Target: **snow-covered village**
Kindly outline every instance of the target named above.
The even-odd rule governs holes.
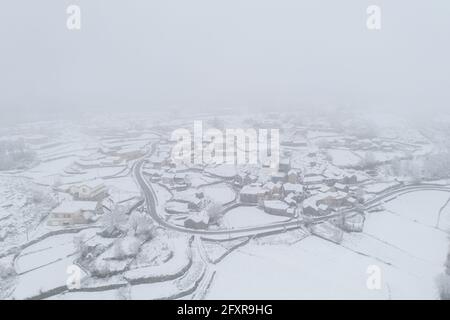
[[[42,121],[0,128],[0,299],[389,299],[439,299],[448,291],[450,210],[450,161],[449,150],[450,118],[441,117],[433,120],[411,121],[389,115],[355,115],[339,111],[332,115],[312,112],[208,115],[120,114],[74,120]],[[265,163],[225,163],[194,161],[175,161],[172,151],[177,142],[172,133],[179,128],[192,129],[194,121],[202,121],[203,128],[279,129],[279,159],[276,168]],[[205,149],[213,142],[205,137],[200,142]],[[376,275],[380,276],[374,282],[369,280]],[[226,150],[235,155],[239,150]]]
[[[44,308],[33,314],[95,318],[128,317],[130,313],[176,320],[227,318],[287,319],[328,312],[332,318],[341,313],[384,317],[391,312],[383,307],[374,308],[372,301],[410,300],[409,306],[398,304],[402,315],[420,305],[428,315],[431,309],[415,300],[439,302],[450,298],[450,1],[391,0],[221,0],[88,0],[30,1],[2,1],[0,22],[0,303],[12,306],[12,314],[18,317],[23,303]],[[360,313],[347,300],[371,300]],[[335,301],[346,300],[341,307]]]

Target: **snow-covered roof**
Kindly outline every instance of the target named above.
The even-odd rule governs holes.
[[[174,212],[183,213],[189,212],[188,203],[175,201],[168,201],[165,206],[166,210]]]
[[[303,191],[303,185],[300,184],[286,183],[283,186],[285,191],[288,192],[295,192],[302,193]]]
[[[341,183],[335,183],[334,187],[336,187],[338,189],[342,190],[346,188],[346,185],[345,185]]]
[[[265,200],[264,203],[264,207],[266,208],[270,208],[280,210],[287,210],[289,207],[289,205],[282,201],[278,200]]]
[[[196,223],[201,223],[208,224],[209,220],[209,215],[204,211],[200,211],[202,212],[197,212],[192,214],[188,219]]]
[[[324,177],[321,175],[315,175],[313,176],[305,177],[303,180],[304,183],[315,183],[322,182],[324,181]]]
[[[317,195],[313,195],[315,196],[312,196],[303,200],[303,207],[311,207],[317,209],[317,202],[318,200]]]
[[[273,173],[272,176],[275,177],[279,177],[283,178],[286,177],[286,173],[282,172],[275,172],[277,173]]]
[[[251,185],[247,185],[242,188],[240,193],[243,194],[255,194],[264,193],[266,190],[259,185],[257,184],[249,184]]]
[[[95,211],[97,207],[98,203],[94,201],[63,201],[59,206],[52,210],[52,212],[57,213],[75,213],[81,211]]]
[[[92,189],[101,188],[99,187],[104,187],[104,181],[101,179],[97,179],[93,180],[85,181],[83,182],[78,184],[79,187],[83,187],[84,186],[88,187]]]

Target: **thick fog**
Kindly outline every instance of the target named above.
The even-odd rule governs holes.
[[[187,110],[216,110],[220,108],[261,108],[274,110],[312,105],[340,105],[401,111],[407,113],[413,111],[446,110],[450,100],[450,2],[446,0],[421,1],[403,0],[342,0],[301,0],[79,0],[65,1],[43,0],[12,0],[2,2],[0,13],[0,105],[3,119],[19,119],[25,115],[45,113],[65,115],[94,110],[158,110],[172,108]],[[381,31],[367,30],[367,7],[373,3],[381,7]],[[71,3],[81,7],[81,30],[68,30],[66,9]]]

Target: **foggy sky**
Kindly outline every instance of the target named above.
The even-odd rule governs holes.
[[[310,104],[340,104],[363,108],[385,108],[405,111],[449,109],[450,93],[450,2],[446,0],[417,1],[413,0],[341,0],[128,0],[38,0],[3,1],[0,11],[0,109],[4,117],[13,117],[25,113],[56,112],[62,114],[100,109],[105,110],[154,110],[172,108],[190,109],[245,108],[270,108],[293,107]],[[369,32],[366,27],[366,7],[375,3],[382,8],[382,30]],[[81,8],[82,27],[80,31],[66,30],[66,9],[69,4],[78,4]]]

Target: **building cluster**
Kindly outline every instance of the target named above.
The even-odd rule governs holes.
[[[257,205],[264,209],[267,213],[292,217],[297,216],[300,214],[311,216],[323,216],[344,208],[356,207],[361,199],[361,189],[356,184],[358,180],[356,175],[350,174],[337,174],[330,171],[325,171],[320,174],[302,174],[301,170],[297,169],[292,169],[289,161],[284,159],[280,162],[279,171],[271,174],[270,180],[264,183],[258,182],[249,177],[239,177],[237,181],[243,181],[249,183],[243,185],[240,191],[239,196],[240,202],[244,204]]]

